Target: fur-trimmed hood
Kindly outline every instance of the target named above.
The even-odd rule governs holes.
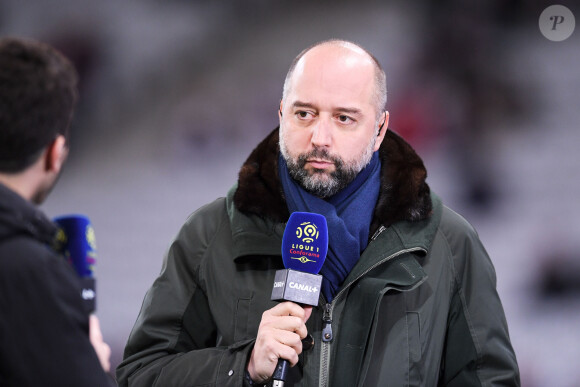
[[[429,187],[425,181],[427,174],[423,162],[409,144],[389,129],[379,150],[379,156],[382,164],[381,179],[381,188],[370,229],[370,236],[382,225],[387,227],[398,221],[416,221],[428,218],[431,214],[432,206]],[[252,214],[278,222],[286,222],[289,217],[289,213],[278,173],[279,135],[279,128],[276,128],[255,148],[243,165],[239,173],[238,187],[234,195],[234,203],[237,209],[243,213]]]

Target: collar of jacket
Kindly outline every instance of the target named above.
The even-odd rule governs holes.
[[[49,245],[53,243],[57,228],[38,208],[15,192],[4,185],[0,183],[0,241],[18,235],[28,235],[40,241]]]
[[[422,161],[410,145],[392,131],[388,130],[379,151],[379,155],[382,164],[381,179],[381,189],[370,231],[371,236],[381,225],[388,227],[395,222],[403,220],[416,221],[428,218],[431,214],[432,206],[429,187],[425,181],[427,174]],[[252,214],[264,218],[268,218],[276,222],[286,222],[289,217],[287,206],[278,173],[279,135],[277,127],[255,148],[243,165],[239,173],[238,186],[234,195],[234,202],[237,209],[246,214]]]
[[[425,219],[413,222],[409,221],[400,221],[393,224],[389,227],[381,227],[373,237],[367,248],[363,252],[359,260],[360,264],[353,269],[345,280],[345,283],[352,281],[363,274],[364,270],[380,261],[392,261],[406,253],[410,253],[415,256],[424,256],[428,251],[437,230],[440,220],[442,212],[442,204],[440,199],[433,193],[431,197],[433,208],[431,216]],[[411,276],[407,278],[410,283],[403,283],[398,284],[404,286],[415,285],[416,275],[420,277],[424,274],[422,270],[419,266],[407,266],[405,271]]]
[[[279,253],[281,239],[289,214],[278,172],[279,136],[277,127],[255,148],[240,169],[238,182],[228,193],[228,211],[232,220],[233,234],[235,245],[239,246],[236,256],[255,254],[261,255]],[[383,229],[389,229],[393,224],[398,225],[387,234],[394,233],[400,237],[410,227],[415,230],[418,223],[429,221],[433,213],[433,204],[429,187],[425,181],[427,174],[423,162],[409,144],[392,131],[388,130],[379,151],[382,166],[381,175],[381,188],[370,229],[370,236]],[[404,246],[417,243],[411,239],[405,237],[399,241]],[[251,243],[243,243],[251,239]]]

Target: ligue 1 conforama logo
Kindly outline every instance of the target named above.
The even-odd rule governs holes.
[[[312,243],[316,239],[318,239],[319,233],[317,226],[313,223],[309,222],[304,222],[297,227],[296,232],[297,237],[305,243]]]
[[[285,268],[298,270],[313,273],[318,273],[324,261],[328,247],[328,229],[325,217],[319,214],[303,212],[295,212],[291,214],[284,233],[282,244],[282,256]]]
[[[302,263],[311,262],[315,261],[306,257],[319,258],[319,248],[312,245],[309,245],[319,238],[319,232],[317,226],[311,222],[302,222],[296,229],[296,237],[305,244],[293,243],[291,253],[302,255],[299,257],[292,257],[292,259],[298,260]]]

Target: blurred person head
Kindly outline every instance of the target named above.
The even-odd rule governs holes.
[[[0,43],[0,181],[27,199],[40,204],[46,197],[55,183],[68,153],[67,141],[69,128],[77,98],[77,74],[72,64],[61,54],[49,45],[32,40],[16,38],[1,38]]]
[[[289,173],[306,191],[323,198],[332,196],[347,186],[370,161],[373,153],[379,149],[385,135],[389,114],[385,111],[386,97],[386,78],[383,70],[376,58],[359,45],[343,40],[329,40],[314,45],[301,52],[293,61],[286,77],[279,113],[280,125],[280,150],[288,166]]]

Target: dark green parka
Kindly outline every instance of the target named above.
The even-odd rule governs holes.
[[[462,217],[442,205],[425,182],[426,172],[421,160],[407,143],[389,130],[379,152],[382,163],[381,191],[370,229],[371,240],[331,304],[322,300],[306,324],[316,343],[313,349],[300,355],[300,363],[292,369],[288,386],[519,386],[519,374],[496,284],[494,268],[475,231]],[[119,386],[243,386],[245,369],[263,312],[276,304],[270,300],[275,271],[282,268],[281,239],[289,215],[277,171],[278,133],[275,129],[252,153],[241,169],[238,182],[227,195],[201,208],[191,215],[169,248],[160,275],[146,295],[142,309],[127,343],[124,360],[117,370]]]

